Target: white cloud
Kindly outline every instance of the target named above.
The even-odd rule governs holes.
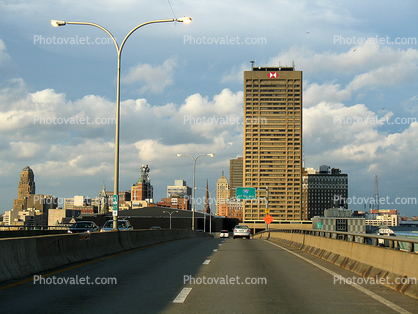
[[[337,73],[345,76],[354,74],[360,77],[366,75],[367,78],[373,77],[372,82],[366,81],[367,85],[374,84],[381,84],[385,85],[395,83],[399,83],[406,79],[409,79],[417,71],[418,50],[410,48],[406,50],[397,49],[377,44],[374,41],[370,40],[358,45],[354,45],[341,53],[328,51],[319,53],[305,47],[292,47],[283,53],[270,59],[268,63],[269,66],[291,66],[294,61],[296,68],[312,75],[316,73]],[[359,86],[353,82],[352,88],[358,90]],[[389,75],[395,75],[394,79]],[[360,79],[355,79],[354,82],[358,81]],[[405,67],[406,63],[410,67]],[[380,74],[380,80],[378,79]]]
[[[139,82],[144,85],[140,88],[141,92],[149,91],[153,93],[161,93],[165,88],[173,83],[174,70],[177,66],[177,62],[176,58],[172,57],[163,62],[163,64],[158,66],[154,67],[148,64],[139,64],[134,67],[130,68],[127,75],[122,79],[122,82],[132,84]]]
[[[243,72],[246,71],[250,71],[251,69],[248,63],[242,63],[239,67],[235,66],[230,70],[228,74],[224,74],[221,80],[222,83],[243,83],[243,76],[244,76]]]
[[[201,153],[216,153],[216,158],[200,158],[197,177],[215,182],[222,170],[227,170],[229,158],[242,155],[242,125],[213,123],[217,119],[236,116],[241,123],[243,114],[242,72],[250,68],[250,60],[255,59],[258,66],[296,65],[296,70],[302,70],[304,79],[304,144],[307,166],[315,167],[324,163],[340,168],[350,176],[350,193],[357,193],[364,179],[373,173],[386,174],[395,187],[412,193],[418,189],[415,178],[407,181],[407,177],[416,176],[415,166],[417,127],[414,123],[406,125],[340,124],[334,119],[372,119],[377,115],[393,121],[398,115],[416,117],[418,110],[416,99],[417,55],[416,45],[377,45],[369,42],[346,44],[332,41],[335,33],[348,38],[382,36],[394,37],[409,34],[415,23],[410,1],[399,7],[382,4],[374,14],[368,14],[373,6],[365,2],[359,3],[323,1],[270,1],[268,6],[252,1],[216,1],[209,3],[171,3],[177,16],[189,15],[194,19],[191,25],[178,25],[151,26],[137,34],[145,40],[129,40],[129,50],[141,52],[142,63],[135,66],[135,58],[125,58],[123,69],[124,100],[121,105],[121,188],[128,188],[139,176],[139,166],[147,162],[151,168],[151,177],[156,189],[165,192],[165,186],[182,177],[191,181],[191,160],[176,157],[177,153],[188,153],[195,156]],[[0,69],[3,79],[0,83],[0,171],[5,182],[17,182],[20,170],[27,164],[34,168],[38,187],[62,181],[61,188],[45,192],[54,194],[92,191],[97,194],[104,179],[113,180],[115,123],[99,124],[34,124],[34,117],[54,118],[115,118],[114,89],[104,87],[114,75],[114,46],[95,46],[33,45],[33,28],[45,37],[60,36],[107,36],[95,28],[69,27],[58,30],[51,27],[48,21],[60,5],[51,7],[46,0],[31,2],[18,0],[0,5],[0,26],[5,29],[14,29],[14,33],[4,33],[0,42]],[[167,2],[125,0],[123,5],[110,1],[74,1],[66,10],[66,16],[98,23],[120,38],[137,23],[148,21],[152,15],[159,18],[172,17],[171,9]],[[266,45],[184,45],[184,35],[214,37],[267,38]],[[97,80],[80,74],[76,66],[90,70],[100,66]],[[4,82],[15,72],[23,77]],[[137,91],[146,92],[147,99],[137,98]],[[172,56],[173,51],[179,54],[183,66]],[[67,73],[56,80],[57,65],[60,73]],[[32,28],[19,25],[24,19]],[[92,8],[96,14],[95,20],[90,20]],[[18,67],[18,71],[9,71],[10,65]],[[185,117],[196,119],[188,124]]]
[[[340,84],[325,83],[321,85],[313,83],[306,86],[303,96],[303,103],[304,107],[309,107],[313,105],[316,105],[321,102],[340,102],[351,99],[351,92],[346,89],[341,89]]]
[[[178,121],[182,121],[186,127],[190,127],[193,132],[208,138],[212,138],[218,134],[225,130],[236,132],[242,132],[243,127],[242,122],[243,108],[242,104],[243,100],[243,92],[234,93],[227,89],[223,89],[220,94],[214,96],[212,101],[207,98],[209,97],[202,97],[199,93],[188,97],[185,102],[180,107],[177,115]]]
[[[7,55],[6,49],[6,45],[2,39],[0,39],[0,67],[4,64],[10,61],[11,59],[11,58],[8,53]]]

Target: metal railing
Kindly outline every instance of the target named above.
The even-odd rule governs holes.
[[[335,231],[328,231],[313,229],[271,229],[265,230],[256,233],[253,237],[260,235],[261,238],[263,234],[267,233],[266,240],[274,236],[270,233],[295,233],[308,235],[328,238],[343,241],[354,242],[369,245],[385,247],[391,249],[401,250],[404,251],[418,253],[418,236],[416,239],[410,238],[391,236],[378,235],[362,233],[341,232]]]
[[[45,225],[0,225],[0,231],[9,231],[30,230],[66,230],[73,224],[64,224],[60,225],[55,225],[51,226]]]

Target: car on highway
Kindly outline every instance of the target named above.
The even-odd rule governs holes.
[[[220,234],[220,238],[229,238],[229,231],[227,230],[221,230]]]
[[[233,234],[233,239],[240,237],[250,239],[251,233],[249,227],[246,225],[237,225],[234,227]]]
[[[133,228],[129,221],[127,220],[118,220],[117,223],[117,227],[119,231],[124,231],[133,230]],[[100,231],[101,232],[113,231],[113,220],[108,220],[103,226]]]
[[[77,222],[76,222],[69,228],[67,232],[70,233],[85,233],[96,232],[100,230],[99,226],[98,226],[92,221],[79,221]]]
[[[149,229],[152,230],[159,230],[162,228],[159,226],[153,226]]]

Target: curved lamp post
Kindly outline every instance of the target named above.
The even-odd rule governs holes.
[[[192,208],[192,230],[195,230],[195,175],[196,165],[196,161],[199,157],[206,156],[214,157],[214,154],[203,154],[199,155],[195,158],[190,155],[186,154],[180,154],[180,153],[176,155],[179,157],[186,156],[190,157],[193,161],[193,185]]]
[[[120,116],[120,78],[121,56],[122,50],[124,45],[126,41],[132,33],[143,26],[150,24],[156,23],[175,22],[190,23],[192,18],[186,17],[181,18],[173,19],[155,20],[149,21],[141,24],[132,29],[126,36],[119,47],[118,43],[112,34],[105,28],[97,24],[88,22],[75,22],[55,20],[51,20],[51,25],[55,27],[63,26],[67,24],[81,25],[85,25],[97,27],[105,32],[110,36],[114,43],[117,51],[118,62],[117,67],[117,86],[116,109],[116,124],[115,147],[114,188],[114,193],[113,202],[117,205],[113,204],[113,230],[117,230],[117,220],[119,204],[118,196],[119,182],[119,134],[120,126],[119,128]]]
[[[208,189],[204,188],[195,187],[195,189],[199,189],[207,191],[210,195],[210,197],[208,198],[212,199],[212,194],[216,191],[218,190],[216,189],[214,189],[211,193]],[[210,234],[212,234],[212,224],[211,220],[212,214],[211,206],[210,202],[209,202],[210,224]]]
[[[168,213],[170,216],[170,230],[172,229],[171,218],[173,217],[171,217],[173,213],[178,213],[178,211],[163,211],[163,213]]]

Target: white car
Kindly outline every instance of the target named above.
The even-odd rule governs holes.
[[[229,238],[229,231],[227,230],[221,230],[220,234],[220,238]]]
[[[233,237],[234,239],[238,237],[240,237],[250,239],[251,233],[249,227],[245,225],[236,225],[234,228],[233,233]]]

